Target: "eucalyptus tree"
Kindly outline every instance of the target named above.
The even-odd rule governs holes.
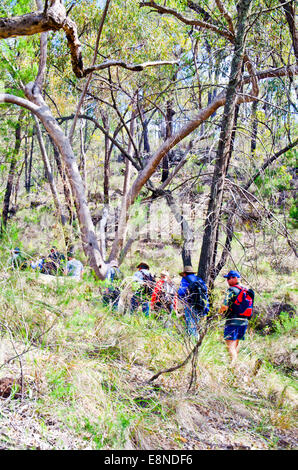
[[[44,34],[49,31],[57,31],[62,30],[66,35],[73,72],[77,78],[83,78],[97,71],[117,66],[136,71],[140,71],[147,67],[156,65],[156,61],[139,64],[127,63],[120,59],[103,61],[100,65],[95,63],[97,54],[98,42],[95,47],[94,59],[89,67],[85,67],[76,23],[70,18],[62,0],[49,0],[42,4],[41,0],[37,2],[38,9],[24,14],[10,17],[0,18],[0,39],[7,39],[20,36],[31,36],[39,33],[43,33],[40,43],[40,57],[38,73],[34,82],[24,83],[20,79],[20,86],[24,97],[6,93],[0,94],[0,102],[13,104],[27,109],[37,117],[42,123],[51,138],[59,150],[64,162],[71,187],[80,226],[83,248],[90,265],[102,280],[105,276],[107,267],[101,253],[85,195],[83,183],[71,144],[76,120],[74,120],[70,133],[67,137],[54,117],[50,108],[46,103],[42,95],[42,89],[46,72],[47,44]],[[107,8],[104,8],[103,17],[107,15]],[[80,102],[75,115],[79,114]],[[99,40],[101,31],[99,29],[98,38]],[[111,2],[107,1],[106,6]]]
[[[52,41],[56,42],[56,49],[63,49],[65,54],[60,61],[69,76],[73,77],[76,84],[84,78],[93,77],[88,86],[82,89],[81,99],[74,114],[75,118],[69,135],[65,135],[41,93],[43,80],[39,81],[38,77],[44,77],[44,72],[39,74],[33,82],[22,81],[22,96],[5,93],[0,94],[0,101],[24,107],[37,116],[61,153],[72,190],[81,229],[83,247],[91,266],[100,278],[104,277],[106,266],[98,244],[85,196],[84,185],[76,161],[71,141],[84,96],[89,94],[95,75],[109,69],[114,82],[119,71],[142,72],[150,66],[160,64],[160,58],[167,64],[176,65],[175,49],[159,52],[160,37],[157,33],[161,25],[166,24],[169,31],[176,21],[182,26],[179,37],[173,34],[173,42],[181,49],[181,31],[185,32],[186,53],[179,70],[182,74],[190,60],[187,37],[196,34],[196,50],[201,51],[207,45],[209,52],[216,57],[218,49],[224,49],[222,69],[222,75],[230,76],[231,56],[235,48],[237,32],[235,25],[240,23],[242,1],[237,3],[218,0],[214,1],[195,2],[187,0],[174,0],[162,2],[140,1],[143,28],[153,31],[144,46],[136,37],[136,44],[125,48],[132,26],[128,17],[124,15],[123,2],[112,0],[113,7],[109,11],[98,9],[96,2],[79,2],[85,7],[80,20],[74,21],[75,3],[72,11],[67,12],[63,0],[49,0],[34,12],[31,3],[27,7],[26,14],[0,18],[0,40],[20,36],[33,36],[38,33],[51,31]],[[258,99],[262,82],[275,78],[292,77],[297,73],[297,65],[293,63],[288,31],[284,31],[282,17],[283,5],[273,0],[268,7],[260,1],[253,4],[247,22],[246,35],[246,49],[241,56],[241,63],[233,106],[250,103]],[[207,121],[212,119],[227,102],[227,79],[219,83],[207,84],[208,72],[202,60],[201,69],[195,64],[200,96],[198,109],[186,108],[187,118],[185,123],[172,132],[138,169],[138,173],[127,192],[123,209],[125,216],[122,223],[127,223],[130,208],[146,184],[155,190],[150,180],[164,158],[179,142],[191,135]],[[93,36],[92,44],[84,42],[84,34],[90,31],[92,25],[87,13],[100,10],[97,26],[102,23],[101,18],[113,21],[106,39],[104,50],[100,47],[98,56],[96,38],[100,38],[100,27]],[[278,32],[270,38],[268,20],[272,15],[277,15]],[[277,36],[282,38],[282,48],[288,51],[288,62],[282,62],[286,52],[276,54],[274,47]],[[256,36],[262,46],[268,46],[268,51],[258,63],[256,59],[260,54],[260,49],[256,47]],[[116,34],[123,36],[122,47],[113,47]],[[211,248],[211,263],[215,263],[216,239]],[[214,226],[217,233],[220,220],[220,211]],[[136,2],[127,1],[131,13]],[[226,174],[227,167],[222,170],[221,182]],[[125,155],[136,163],[129,151]],[[135,89],[141,87],[131,87],[131,97]],[[86,56],[91,65],[85,66]],[[211,268],[204,275],[209,278]],[[62,32],[66,35],[67,47],[63,36]],[[121,27],[115,30],[115,23]],[[223,203],[219,197],[219,207]],[[125,23],[120,21],[125,16]],[[70,59],[71,68],[67,67]],[[99,64],[96,57],[102,60]],[[77,24],[82,28],[79,32]],[[102,83],[107,79],[103,76]]]
[[[142,1],[140,6],[150,8],[151,12],[155,11],[165,19],[172,17],[188,26],[191,33],[195,35],[200,46],[207,41],[212,54],[216,56],[218,48],[224,49],[225,60],[221,67],[226,66],[226,73],[231,79],[212,84],[219,91],[210,99],[210,94],[205,98],[203,93],[205,77],[202,71],[199,82],[200,100],[201,106],[197,116],[190,117],[190,122],[169,139],[160,152],[165,152],[191,132],[192,133],[218,110],[224,108],[217,152],[206,217],[198,273],[208,282],[214,279],[220,221],[222,216],[222,207],[226,176],[229,168],[230,142],[232,134],[232,125],[235,106],[259,101],[260,93],[264,95],[271,86],[274,79],[280,80],[285,76],[290,82],[298,71],[293,52],[296,48],[296,35],[292,22],[288,20],[291,35],[284,27],[285,18],[283,9],[284,5],[276,1],[268,3],[259,2],[230,2],[221,0],[198,2],[188,0],[166,2]],[[247,9],[250,3],[252,8],[246,14],[246,21],[242,16],[243,8]],[[241,30],[242,40],[237,43],[237,35]],[[294,3],[288,2],[291,6],[291,15],[293,15]],[[272,33],[271,25],[273,20],[275,25]],[[268,89],[263,83],[268,80]],[[197,74],[201,73],[196,66]]]

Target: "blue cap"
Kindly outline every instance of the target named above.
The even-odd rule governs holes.
[[[17,246],[14,250],[14,252],[17,252],[15,253],[20,252],[20,248],[18,247]]]
[[[240,273],[234,270],[230,270],[227,274],[222,277],[227,278],[232,278],[234,277],[241,278],[241,277]]]

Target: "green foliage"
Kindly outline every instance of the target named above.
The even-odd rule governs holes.
[[[84,431],[87,431],[89,435],[91,435],[94,442],[98,450],[109,447],[116,449],[124,449],[126,438],[126,431],[129,427],[131,421],[125,410],[118,409],[114,411],[111,409],[109,414],[105,415],[96,422],[91,422],[87,417],[85,420]]]
[[[289,212],[290,222],[292,226],[296,229],[298,228],[298,199],[294,199],[291,206],[290,207]]]
[[[274,327],[274,331],[277,336],[280,336],[284,334],[293,333],[294,336],[297,331],[298,331],[298,319],[297,315],[290,314],[289,312],[281,312],[278,319],[275,321],[273,327]]]
[[[289,189],[289,184],[292,180],[292,176],[288,173],[286,167],[282,166],[274,170],[267,170],[264,176],[258,176],[255,182],[259,189],[262,189],[263,194],[267,197],[273,195],[278,191],[282,191],[288,189]]]
[[[2,17],[11,16],[18,16],[23,15],[30,12],[31,10],[35,8],[35,3],[31,0],[1,0],[0,11],[0,13]]]
[[[11,13],[14,17],[15,16],[23,15],[30,12],[35,5],[34,6],[34,1],[30,0],[18,0],[16,1],[11,1],[10,3],[11,9]]]
[[[20,234],[20,228],[17,223],[14,223],[14,222],[9,224],[3,232],[1,238],[1,244],[0,248],[1,250],[6,252],[7,254],[7,250],[11,250],[17,245],[21,247],[20,240],[19,242]]]
[[[70,381],[70,378],[67,369],[55,369],[57,368],[47,371],[47,377],[48,383],[50,390],[50,397],[54,400],[65,400],[70,402],[74,400],[74,396],[75,390],[73,385]]]
[[[282,368],[265,361],[257,378],[251,372],[256,358],[278,356],[281,344],[290,350],[287,340],[296,333],[297,320],[283,313],[268,343],[251,329],[248,338],[241,347],[239,377],[228,369],[228,357],[222,334],[224,319],[214,321],[199,350],[197,366],[198,383],[193,392],[186,393],[192,369],[190,362],[173,373],[161,374],[157,384],[147,382],[153,374],[184,361],[193,345],[185,333],[184,318],[168,317],[170,326],[152,316],[146,318],[140,313],[123,315],[102,307],[99,289],[105,284],[95,280],[91,271],[85,273],[81,283],[64,283],[63,279],[44,286],[38,274],[7,269],[10,251],[14,246],[34,247],[40,252],[48,247],[55,230],[46,217],[54,209],[48,204],[39,210],[18,211],[16,219],[11,219],[0,246],[2,268],[0,297],[1,347],[9,359],[15,356],[14,346],[20,352],[24,374],[38,386],[39,414],[61,419],[60,426],[83,436],[92,449],[125,448],[127,444],[142,447],[142,432],[147,446],[172,448],[178,443],[189,447],[193,443],[180,440],[174,433],[191,423],[190,407],[201,413],[190,426],[192,439],[197,434],[201,446],[204,416],[214,415],[214,422],[224,416],[235,416],[237,434],[243,430],[237,426],[245,413],[254,418],[246,421],[247,434],[254,443],[266,433],[268,445],[279,447],[274,432],[280,436],[280,426],[290,426],[292,384]],[[138,8],[136,0],[113,0],[103,28],[97,62],[113,59],[134,63],[179,59],[179,68],[170,66],[150,68],[136,73],[117,67],[94,74],[84,112],[100,119],[106,112],[110,135],[120,126],[122,131],[116,137],[126,149],[128,139],[111,98],[111,89],[118,110],[129,125],[132,97],[138,96],[138,106],[143,112],[142,121],[148,117],[151,152],[163,144],[162,127],[165,121],[166,105],[170,99],[174,110],[174,131],[188,122],[225,86],[229,72],[232,45],[213,31],[197,30],[168,15],[159,15],[147,8]],[[203,126],[209,140],[201,139],[204,131],[192,132],[188,143],[181,142],[182,153],[193,142],[193,154],[175,181],[177,199],[198,202],[197,224],[200,228],[193,255],[196,263],[214,160],[221,114],[218,110]],[[234,236],[242,242],[240,256],[235,239],[229,263],[243,263],[246,278],[258,287],[258,297],[270,304],[275,291],[282,297],[289,280],[288,276],[275,278],[270,258],[274,249],[278,265],[283,256],[286,264],[291,255],[272,244],[264,227],[251,238],[240,221]],[[294,136],[293,119],[288,111],[292,85],[287,78],[260,82],[262,101],[256,115],[258,122],[257,148],[253,159],[254,171],[261,165],[269,151],[282,148],[288,135]],[[252,3],[251,21],[247,36],[247,49],[254,64],[260,63],[263,69],[291,62],[292,44],[282,11],[259,0]],[[56,116],[73,114],[84,83],[73,75],[65,32],[49,32],[49,52],[45,88],[45,98]],[[1,90],[22,96],[20,82],[26,84],[36,77],[39,52],[39,36],[1,41],[0,52]],[[279,193],[292,189],[296,152],[290,151],[256,180],[258,198],[275,209]],[[104,3],[94,0],[82,0],[75,3],[70,15],[77,23],[85,66],[91,63]],[[123,271],[130,277],[132,268],[145,253],[155,271],[167,266],[173,275],[177,274],[183,239],[179,233],[170,233],[159,253],[149,243],[128,255]],[[251,131],[251,105],[247,103],[239,111],[239,124],[231,166],[235,172],[227,183],[226,199],[240,196],[229,186],[245,173],[238,168],[247,168]],[[86,144],[87,185],[101,192],[105,137],[98,131],[92,141],[92,125],[85,131],[90,147]],[[3,195],[14,142],[12,137],[16,124],[15,108],[3,106],[0,125],[0,166]],[[122,186],[123,163],[115,162],[116,151],[111,157],[111,198],[115,207],[122,200],[117,192]],[[149,196],[147,185],[131,210],[132,235],[145,224],[148,215],[141,198]],[[0,7],[0,16],[24,14],[36,8],[33,1],[3,1]],[[39,150],[34,147],[34,177],[41,186],[31,190],[40,196],[45,184]],[[220,29],[227,28],[227,22],[212,1],[196,2],[209,13]],[[187,0],[169,0],[164,4],[190,17],[205,17],[187,8]],[[294,230],[298,225],[297,201],[287,197],[284,207]],[[143,123],[138,116],[136,124],[136,146],[142,149]],[[197,195],[184,181],[192,180],[194,173],[205,173],[196,183]],[[15,373],[18,363],[14,360],[0,364],[3,370]],[[225,6],[235,20],[237,13],[234,2],[226,2]],[[71,235],[77,242],[81,229],[76,219]],[[32,137],[32,126],[27,113],[22,125],[28,125],[28,137]],[[280,389],[276,406],[266,398]],[[73,145],[79,159],[80,139],[76,133]],[[203,167],[195,165],[201,153],[208,156]],[[176,413],[184,399],[187,404],[186,415]],[[221,285],[213,300],[214,305],[220,303],[222,292]],[[19,201],[22,206],[24,193],[22,174]],[[155,213],[162,219],[165,210],[161,204]],[[158,188],[159,175],[153,174],[151,183]],[[231,407],[236,403],[242,407],[239,415]],[[226,227],[223,223],[218,255]],[[218,432],[227,428],[225,420]],[[274,244],[280,241],[274,232]],[[23,139],[21,157],[25,147]]]

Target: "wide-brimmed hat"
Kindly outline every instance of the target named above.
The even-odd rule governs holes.
[[[136,267],[137,269],[141,268],[142,269],[149,269],[149,265],[147,263],[143,262],[139,263]]]
[[[195,274],[195,272],[192,266],[188,265],[189,266],[185,266],[183,271],[178,274],[181,276],[183,276],[183,274]]]

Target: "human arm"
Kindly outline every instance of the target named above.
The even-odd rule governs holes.
[[[225,314],[223,313],[227,312],[228,308],[228,306],[224,305],[222,305],[219,311],[219,314]]]
[[[223,314],[227,313],[227,312],[233,303],[238,294],[239,290],[239,289],[235,287],[231,287],[227,290],[224,301],[219,311],[219,314]]]

